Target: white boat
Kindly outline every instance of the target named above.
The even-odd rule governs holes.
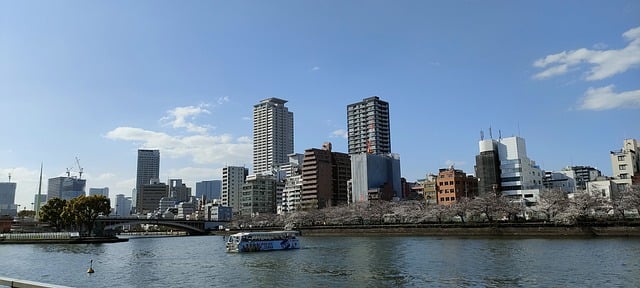
[[[226,248],[227,252],[249,252],[262,251],[277,250],[300,249],[300,243],[298,238],[299,232],[297,231],[270,231],[268,232],[245,232],[233,234],[228,237],[226,244]]]

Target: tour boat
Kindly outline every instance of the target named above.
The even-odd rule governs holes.
[[[270,231],[266,232],[243,232],[230,235],[226,243],[226,248],[227,252],[252,252],[259,251],[280,250],[299,249],[300,245],[298,237],[299,232],[295,231]]]

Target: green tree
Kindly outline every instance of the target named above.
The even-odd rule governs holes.
[[[100,215],[109,215],[111,209],[110,204],[110,200],[106,197],[102,195],[85,196],[84,195],[71,199],[64,211],[72,220],[72,222],[81,233],[86,231],[87,234],[92,234],[96,220]]]
[[[46,204],[41,207],[39,213],[40,221],[48,223],[58,231],[60,231],[65,225],[65,221],[62,215],[65,207],[67,205],[67,201],[59,198],[53,198],[48,200]]]

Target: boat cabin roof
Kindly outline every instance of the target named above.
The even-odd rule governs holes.
[[[261,232],[243,232],[237,233],[230,235],[233,237],[252,236],[256,236],[261,237],[259,236],[265,237],[283,235],[288,235],[295,236],[299,234],[299,232],[297,231],[265,231]]]

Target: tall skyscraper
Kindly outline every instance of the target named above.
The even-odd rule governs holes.
[[[248,169],[244,167],[232,166],[227,166],[223,168],[222,185],[222,205],[232,207],[234,213],[239,213],[241,209],[242,191],[245,180],[248,175]]]
[[[287,162],[289,154],[293,153],[294,149],[294,122],[293,115],[284,104],[288,101],[276,98],[268,98],[255,105],[253,113],[253,174],[271,174],[274,167],[278,164]]]
[[[400,155],[391,153],[389,104],[377,96],[373,96],[347,106],[348,146],[348,153],[351,158],[351,185],[350,202],[363,202],[379,199],[389,200],[402,198],[402,192],[400,164]]]
[[[376,96],[365,98],[363,101],[351,104],[347,106],[348,133],[348,154],[362,153],[377,154],[386,154],[391,153],[390,131],[389,106],[387,102],[381,100]]]
[[[134,198],[133,196],[134,202],[133,204],[135,208],[141,207],[140,203],[145,201],[141,197],[141,191],[143,185],[150,184],[152,180],[159,182],[160,153],[159,150],[153,150],[139,149],[138,152],[137,164],[136,187],[136,194]]]

